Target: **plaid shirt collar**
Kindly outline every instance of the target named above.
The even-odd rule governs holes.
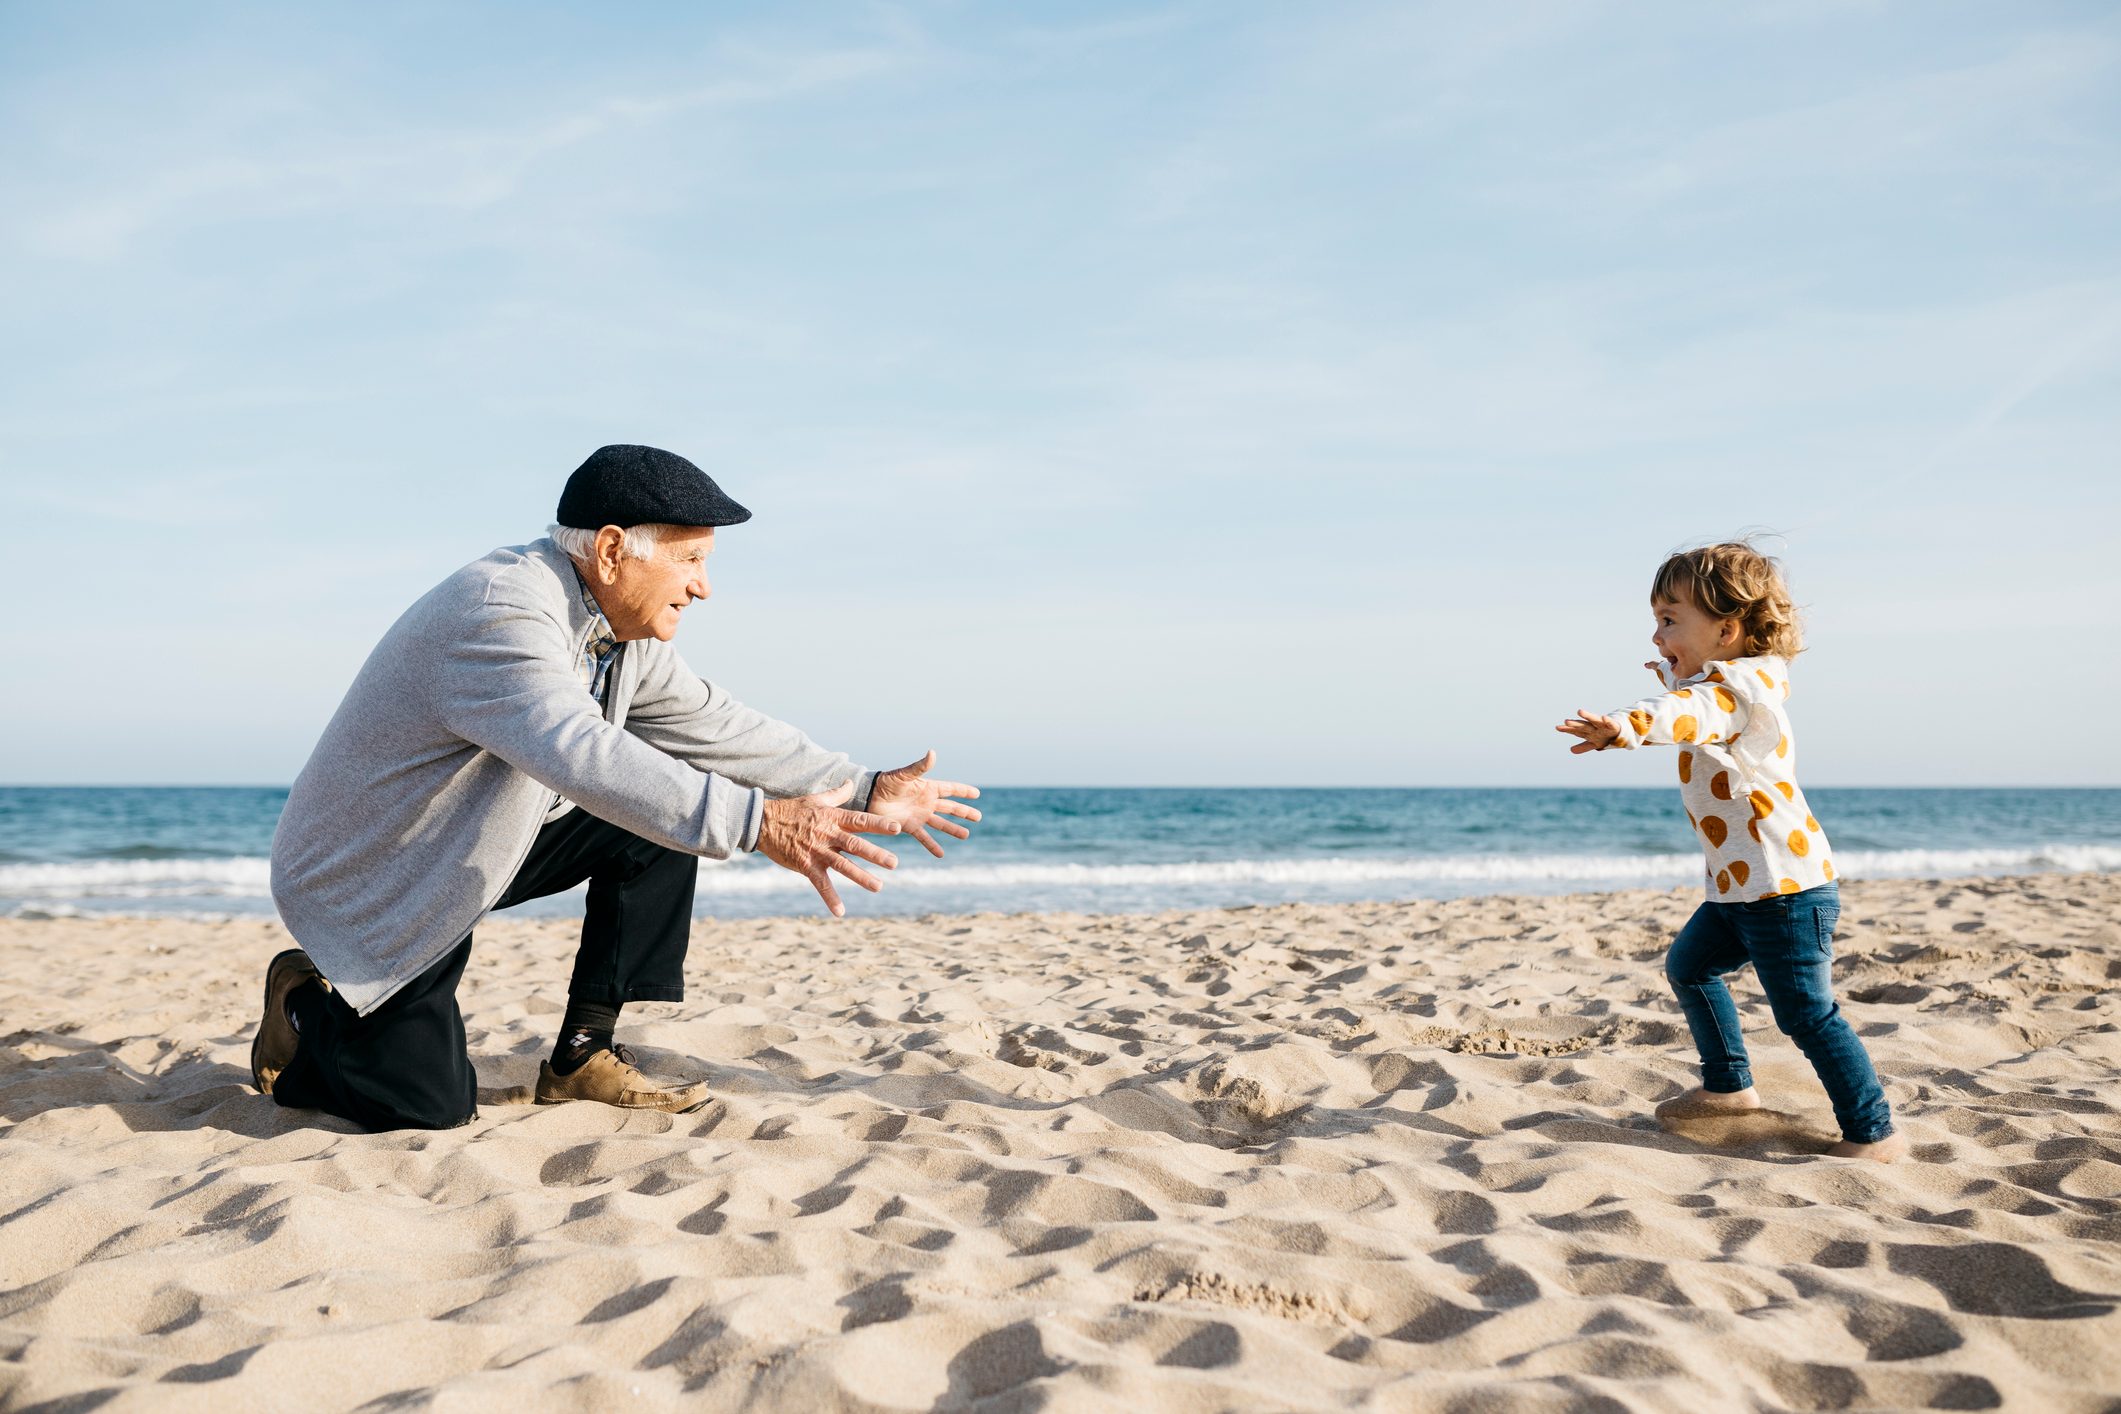
[[[601,704],[604,700],[611,668],[616,659],[619,645],[605,616],[584,579],[576,569],[575,574],[579,593],[589,618],[589,631],[582,655],[576,666],[578,676],[592,697]]]

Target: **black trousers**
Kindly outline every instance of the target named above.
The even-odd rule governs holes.
[[[336,994],[309,983],[289,998],[301,1032],[297,1056],[273,1085],[274,1098],[283,1106],[322,1109],[372,1130],[456,1127],[476,1117],[476,1079],[455,994],[471,951],[472,935],[467,936],[367,1016],[359,1016]],[[526,860],[497,905],[500,909],[570,888],[586,879],[589,885],[582,933],[569,988],[570,998],[616,1005],[635,1000],[683,1000],[683,971],[698,864],[697,857],[660,846],[577,808],[542,827]]]

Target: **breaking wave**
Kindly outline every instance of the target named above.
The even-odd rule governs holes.
[[[1046,898],[1074,896],[1089,905],[1101,890],[1197,889],[1219,885],[1344,889],[1441,886],[1459,894],[1486,886],[1578,884],[1588,889],[1692,883],[1702,873],[1700,855],[1479,854],[1218,860],[1128,864],[1017,863],[934,865],[900,851],[906,867],[884,875],[890,892],[1010,893],[1033,888]],[[203,859],[111,859],[49,863],[0,863],[0,899],[26,901],[85,899],[263,899],[269,897],[269,861],[258,857]],[[2121,872],[2121,846],[2052,843],[2021,847],[1836,852],[1835,860],[1844,878],[1992,876],[2049,872]],[[706,862],[698,880],[701,895],[808,894],[808,881],[759,861]]]

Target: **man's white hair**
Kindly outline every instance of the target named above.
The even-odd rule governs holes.
[[[546,533],[562,551],[578,562],[588,563],[594,559],[594,548],[598,530],[551,524]],[[653,523],[624,528],[623,552],[629,559],[644,560],[650,559],[668,527]]]

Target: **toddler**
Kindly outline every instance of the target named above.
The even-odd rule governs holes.
[[[1647,664],[1667,690],[1607,717],[1583,710],[1556,729],[1579,739],[1572,753],[1660,744],[1676,745],[1683,802],[1706,856],[1706,898],[1669,949],[1665,968],[1702,1059],[1703,1085],[1657,1107],[1659,1119],[1706,1116],[1759,1109],[1737,1013],[1722,975],[1751,963],[1778,1025],[1810,1060],[1832,1103],[1844,1139],[1829,1153],[1891,1162],[1907,1151],[1866,1051],[1833,999],[1830,973],[1839,895],[1828,841],[1796,783],[1794,735],[1785,710],[1790,659],[1803,650],[1796,617],[1777,563],[1741,541],[1671,555],[1658,570],[1652,584],[1653,643],[1662,660]]]

